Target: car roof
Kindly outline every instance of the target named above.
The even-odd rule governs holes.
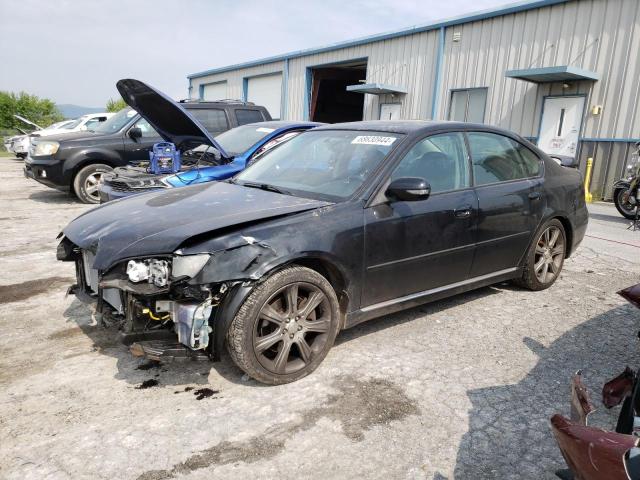
[[[327,125],[318,127],[317,130],[338,130],[372,131],[407,134],[416,134],[427,133],[431,131],[442,130],[449,128],[456,129],[493,131],[497,133],[508,133],[513,136],[515,134],[502,129],[483,124],[476,124],[463,122],[443,121],[407,120],[390,121],[384,120],[372,120],[368,121],[350,122]]]
[[[326,125],[326,124],[317,122],[303,121],[297,121],[271,120],[273,121],[256,122],[248,124],[242,126],[247,126],[264,127],[277,129],[294,127],[314,127]]]

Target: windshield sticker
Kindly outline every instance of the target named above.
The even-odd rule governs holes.
[[[397,137],[373,136],[356,136],[351,142],[351,144],[368,145],[389,146],[393,144]]]
[[[263,127],[261,127],[256,129],[257,132],[266,133],[270,133],[274,131],[275,129]]]

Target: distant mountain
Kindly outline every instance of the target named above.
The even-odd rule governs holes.
[[[76,118],[83,115],[91,113],[96,113],[105,111],[105,108],[95,107],[89,107],[81,106],[70,104],[63,104],[59,105],[56,105],[57,108],[66,119]]]

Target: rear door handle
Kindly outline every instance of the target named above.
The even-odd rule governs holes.
[[[468,206],[464,206],[456,209],[454,211],[454,216],[457,218],[467,218],[471,216],[472,210],[472,208],[469,204]]]
[[[535,191],[528,194],[528,198],[532,200],[536,200],[540,198],[541,197],[541,193],[539,191]]]

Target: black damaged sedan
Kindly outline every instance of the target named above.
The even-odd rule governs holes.
[[[525,140],[509,132],[481,125],[441,122],[363,122],[326,126],[304,133],[265,155],[263,159],[231,180],[129,198],[88,211],[65,227],[57,258],[76,262],[77,284],[70,289],[82,300],[94,301],[104,323],[117,325],[133,353],[155,359],[202,357],[218,358],[225,345],[236,364],[253,378],[270,385],[291,382],[311,373],[327,355],[339,331],[371,318],[509,279],[530,290],[544,290],[558,279],[565,259],[577,248],[585,233],[588,217],[579,171],[561,166]]]

